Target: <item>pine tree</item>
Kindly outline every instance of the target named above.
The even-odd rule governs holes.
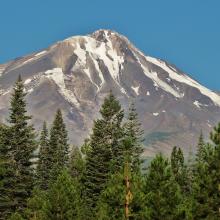
[[[196,159],[197,160],[199,160],[203,158],[204,156],[204,150],[205,152],[204,148],[205,144],[203,135],[202,131],[201,131],[198,142],[197,146]]]
[[[210,134],[210,138],[215,145],[220,145],[220,123],[216,126],[215,126],[213,130]]]
[[[48,131],[46,121],[45,123],[44,121],[43,126],[41,133],[39,147],[40,145],[39,158],[37,168],[37,186],[38,188],[46,190],[48,187],[50,175],[50,172],[52,168],[52,149],[49,145]]]
[[[206,144],[204,148],[205,157],[203,157],[203,160],[197,160],[194,167],[193,191],[194,204],[193,209],[193,215],[194,213],[193,220],[211,219],[215,220],[219,219],[219,215],[218,210],[220,202],[219,201],[220,198],[218,190],[219,177],[218,172],[218,165],[215,160],[216,154],[214,147],[210,144]]]
[[[219,189],[220,171],[220,124],[211,132],[210,137],[214,145],[208,143],[203,146],[203,154],[197,154],[197,158],[199,155],[200,157],[196,159],[196,162],[194,166],[194,170],[193,193],[194,201],[193,212],[194,216],[193,216],[195,220],[200,219],[210,219],[215,220],[219,219],[220,195]]]
[[[189,178],[187,174],[187,168],[185,164],[185,161],[183,153],[181,149],[182,148],[178,148],[175,146],[171,154],[171,166],[172,172],[176,181],[179,185],[181,187],[182,193],[189,193],[190,191],[190,182]]]
[[[85,168],[85,163],[82,157],[82,155],[79,148],[78,147],[74,147],[74,148],[71,153],[69,163],[68,169],[70,173],[70,174],[73,178],[77,178],[80,182],[82,179],[82,178]]]
[[[85,187],[85,197],[87,201],[88,206],[93,209],[95,207],[99,197],[102,191],[105,187],[107,181],[109,177],[110,172],[116,169],[112,167],[123,166],[123,163],[121,163],[123,154],[121,147],[122,147],[121,140],[123,136],[123,130],[121,125],[123,118],[123,112],[119,103],[110,92],[110,95],[105,99],[100,111],[101,115],[101,119],[95,120],[91,136],[89,142],[87,140],[87,147],[89,145],[86,156],[86,161],[85,174],[83,178]]]
[[[50,180],[52,181],[56,180],[56,179],[59,174],[60,170],[61,170],[66,167],[67,167],[68,161],[69,148],[68,141],[67,133],[65,124],[63,120],[61,110],[58,109],[56,114],[55,117],[50,133],[49,147],[51,154],[51,161],[52,163],[50,169],[51,169],[50,174]]]
[[[142,220],[146,219],[145,197],[143,191],[143,181],[142,177],[138,174],[136,174],[129,172],[129,193],[127,190],[126,182],[125,178],[127,175],[124,168],[123,172],[118,172],[112,175],[107,184],[105,189],[102,193],[98,202],[98,205],[96,218],[100,220],[115,220],[122,219],[127,220],[125,219],[136,220]],[[125,205],[126,201],[129,201],[128,208],[128,212],[126,213]]]
[[[14,163],[11,158],[10,150],[10,146],[9,142],[10,138],[9,133],[9,127],[5,125],[0,125],[0,219],[7,219],[8,216],[14,211],[16,203],[14,196],[15,196],[14,188],[13,188],[16,182],[15,181],[15,176],[14,169],[15,171]]]
[[[130,155],[131,161],[131,165],[132,169],[136,171],[136,172],[139,171],[140,167],[142,161],[141,161],[140,157],[143,152],[142,144],[143,140],[143,131],[141,128],[141,124],[138,119],[138,115],[137,115],[135,107],[133,103],[132,103],[129,108],[129,112],[126,123],[125,124],[125,137],[129,139],[130,141],[130,146],[127,146],[127,150],[129,155]]]
[[[34,195],[34,197],[29,200],[28,204],[28,208],[26,211],[28,219],[47,220],[85,220],[84,211],[84,206],[83,202],[81,198],[81,187],[77,180],[71,177],[67,171],[63,169],[60,173],[56,181],[51,184],[47,192],[43,192],[37,191]]]
[[[146,177],[146,182],[145,191],[147,212],[148,217],[145,219],[151,219],[176,220],[179,215],[179,211],[178,210],[181,203],[181,197],[180,188],[173,177],[171,167],[169,161],[159,154],[153,160],[150,165],[148,173]]]
[[[7,165],[9,172],[9,176],[3,178],[4,184],[8,187],[13,187],[10,189],[5,191],[5,195],[3,195],[6,200],[8,200],[8,206],[5,212],[11,212],[11,210],[15,210],[22,211],[26,206],[27,199],[30,195],[33,188],[34,180],[33,176],[33,172],[31,160],[33,156],[33,152],[36,148],[36,144],[34,130],[33,126],[29,125],[28,122],[31,118],[27,114],[25,97],[24,86],[20,75],[14,87],[14,91],[12,95],[11,102],[9,121],[9,127],[7,130],[7,143],[4,154],[7,159]],[[14,180],[11,181],[13,175]]]

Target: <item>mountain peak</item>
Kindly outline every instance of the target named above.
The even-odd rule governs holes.
[[[44,50],[12,61],[4,65],[0,65],[0,120],[2,115],[6,113],[5,107],[5,101],[9,96],[13,84],[19,74],[22,74],[25,84],[25,88],[28,94],[31,112],[38,115],[37,122],[37,126],[48,117],[55,108],[59,107],[63,110],[69,129],[75,132],[72,141],[81,144],[81,140],[87,135],[93,119],[97,116],[98,108],[104,97],[110,90],[121,100],[126,109],[130,100],[135,102],[146,132],[164,132],[168,136],[176,132],[180,134],[183,133],[183,139],[180,143],[176,143],[174,139],[168,144],[169,146],[176,145],[181,145],[187,142],[189,147],[193,140],[197,141],[196,136],[191,136],[192,132],[197,133],[197,127],[199,135],[201,129],[208,131],[220,117],[220,95],[203,86],[184,73],[174,66],[162,60],[145,55],[139,50],[124,36],[114,31],[105,29],[101,29],[84,36],[74,36],[59,42]]]

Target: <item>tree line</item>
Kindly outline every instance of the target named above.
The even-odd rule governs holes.
[[[31,118],[28,114],[25,98],[26,92],[20,76],[15,84],[10,103],[8,123],[0,125],[0,219],[19,220],[158,220],[215,220],[220,219],[219,211],[220,205],[220,124],[214,128],[210,135],[210,142],[205,142],[202,133],[199,139],[196,154],[186,160],[180,147],[174,147],[169,158],[161,154],[157,154],[143,173],[143,161],[141,157],[143,150],[143,133],[134,104],[131,104],[128,113],[124,112],[119,102],[111,92],[104,100],[100,110],[100,117],[94,121],[91,134],[80,148],[75,147],[70,151],[68,140],[68,134],[61,112],[58,108],[52,125],[48,126],[44,121],[39,138],[30,122]]]

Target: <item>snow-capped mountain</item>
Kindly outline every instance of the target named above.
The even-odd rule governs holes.
[[[19,74],[23,77],[28,95],[29,112],[34,115],[33,122],[39,130],[44,120],[51,121],[57,108],[62,108],[69,132],[72,144],[80,145],[83,139],[88,135],[92,125],[92,120],[98,116],[98,110],[104,98],[111,89],[126,110],[131,101],[135,103],[145,132],[146,156],[157,151],[169,152],[174,145],[182,146],[186,151],[194,146],[201,130],[206,134],[220,119],[220,95],[203,86],[189,76],[165,61],[145,55],[140,51],[125,37],[113,31],[107,30],[98,30],[90,35],[84,36],[75,36],[59,42],[42,51],[14,60],[0,66],[0,118],[3,120],[7,114],[11,89]]]

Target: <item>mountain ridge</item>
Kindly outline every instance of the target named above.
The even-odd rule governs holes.
[[[160,151],[168,153],[174,145],[184,145],[185,152],[194,146],[201,130],[209,131],[220,118],[220,98],[219,94],[206,88],[176,67],[161,59],[146,56],[125,37],[114,31],[101,29],[85,36],[74,36],[58,42],[38,52],[14,60],[0,66],[0,107],[0,120],[6,116],[10,92],[13,84],[19,74],[23,77],[30,105],[29,112],[36,116],[33,122],[38,130],[43,120],[47,118],[51,121],[55,107],[59,107],[63,110],[68,129],[72,132],[71,137],[71,142],[80,145],[83,139],[87,136],[92,125],[92,119],[98,118],[98,110],[105,96],[111,89],[121,102],[123,107],[127,110],[129,102],[134,102],[145,130],[145,136],[154,141],[146,146],[146,155]],[[180,141],[175,140],[178,136]],[[160,142],[160,137],[164,138]],[[156,138],[160,133],[161,136]]]

